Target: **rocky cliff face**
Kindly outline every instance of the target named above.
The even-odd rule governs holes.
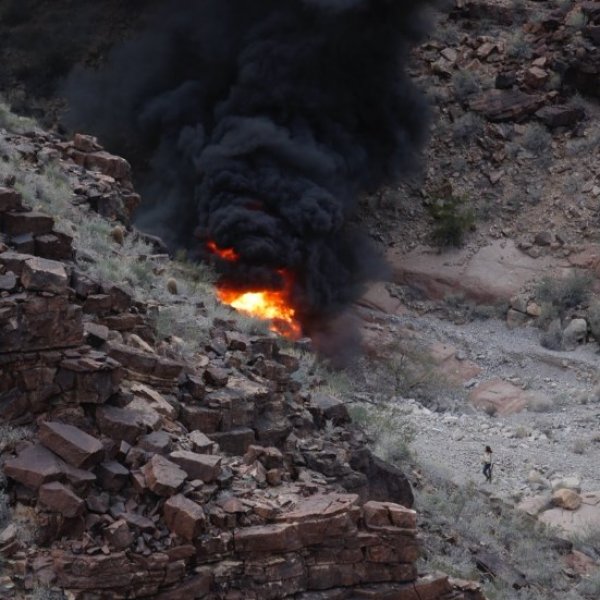
[[[0,194],[0,418],[5,425],[0,438],[0,461],[7,480],[3,483],[12,518],[0,531],[0,550],[5,566],[0,588],[6,597],[28,597],[40,587],[63,591],[69,598],[296,598],[301,599],[386,598],[402,600],[482,598],[477,587],[439,574],[419,575],[415,566],[420,547],[410,487],[402,473],[372,456],[360,431],[352,429],[345,405],[338,398],[309,389],[297,376],[301,359],[272,335],[252,335],[239,330],[234,319],[211,318],[202,343],[192,352],[177,351],[181,340],[157,332],[156,316],[165,307],[139,294],[125,281],[113,281],[87,266],[102,262],[104,251],[126,260],[127,239],[139,236],[126,222],[139,199],[131,186],[128,162],[104,152],[91,137],[79,136],[67,143],[39,131],[22,135],[0,132],[4,157]],[[161,253],[159,240],[148,239],[136,266],[152,264],[151,274],[162,273],[171,261]],[[102,251],[88,247],[75,222],[110,239]],[[40,173],[70,182],[55,194],[43,189]],[[36,208],[50,197],[56,203],[44,212]],[[114,222],[102,229],[99,214]],[[195,299],[198,311],[207,309]]]

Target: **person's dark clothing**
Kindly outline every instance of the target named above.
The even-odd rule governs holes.
[[[486,451],[482,459],[483,467],[483,473],[486,479],[486,481],[491,482],[492,480],[492,453],[487,451]]]

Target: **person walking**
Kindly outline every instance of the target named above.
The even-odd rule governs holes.
[[[487,482],[492,483],[492,471],[493,465],[492,454],[492,450],[490,446],[486,446],[485,451],[482,458],[483,469],[483,473],[485,477]]]

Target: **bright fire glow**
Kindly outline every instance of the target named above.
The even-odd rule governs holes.
[[[243,292],[218,286],[217,290],[220,301],[247,315],[257,318],[271,321],[271,330],[287,337],[299,338],[301,334],[301,328],[295,317],[295,309],[289,305],[286,291],[271,291],[273,290]]]
[[[236,251],[232,248],[220,249],[214,241],[208,241],[207,246],[208,250],[212,253],[227,261],[233,262],[238,260],[239,256]]]
[[[271,330],[284,336],[295,339],[300,338],[302,332],[300,324],[295,317],[296,311],[291,304],[289,299],[292,281],[291,276],[284,271],[280,271],[285,283],[283,290],[263,290],[241,291],[232,288],[225,283],[217,284],[217,294],[220,301],[243,313],[256,318],[271,321]],[[238,260],[239,256],[233,248],[220,249],[213,241],[207,243],[208,250],[231,263]]]

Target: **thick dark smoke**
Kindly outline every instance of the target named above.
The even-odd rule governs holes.
[[[142,218],[173,245],[202,249],[210,238],[221,248],[234,248],[241,261],[220,265],[227,279],[241,286],[280,285],[280,269],[294,273],[294,300],[305,323],[331,315],[356,297],[361,283],[375,274],[377,262],[365,238],[348,226],[360,193],[391,182],[413,164],[426,130],[424,102],[409,80],[405,70],[408,49],[421,35],[423,0],[187,0],[168,4],[140,37],[115,50],[102,72],[74,72],[67,85],[73,111],[71,122],[96,132],[113,148],[150,162],[148,196],[159,200]]]

